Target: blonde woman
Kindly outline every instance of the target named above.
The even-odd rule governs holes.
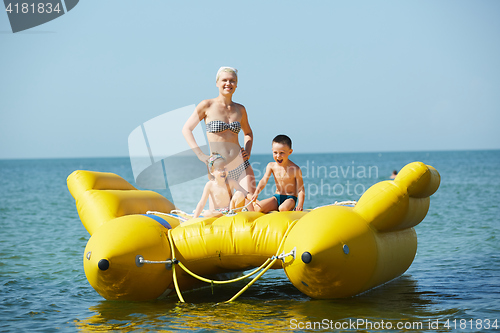
[[[228,177],[237,181],[246,191],[253,193],[255,189],[255,180],[254,173],[249,162],[253,139],[253,134],[249,124],[246,110],[243,105],[233,102],[232,98],[237,86],[238,81],[237,70],[230,67],[221,67],[218,71],[216,77],[216,85],[220,93],[216,98],[204,100],[198,104],[193,113],[188,119],[183,128],[182,132],[188,144],[197,156],[202,162],[206,163],[209,158],[199,147],[193,135],[193,131],[200,121],[204,120],[207,128],[207,136],[211,152],[219,152],[227,162]],[[244,146],[240,147],[238,135],[240,131],[243,131],[244,137]]]

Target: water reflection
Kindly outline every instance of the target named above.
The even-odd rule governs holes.
[[[440,309],[435,305],[436,293],[422,290],[417,281],[412,275],[407,274],[387,284],[361,295],[345,299],[329,300],[315,300],[304,295],[289,283],[286,277],[278,272],[274,272],[257,283],[235,302],[228,304],[223,304],[244,286],[245,282],[229,286],[217,286],[185,293],[184,297],[188,303],[178,303],[177,297],[173,295],[167,299],[148,302],[126,302],[102,301],[89,309],[94,315],[75,324],[82,331],[123,330],[128,331],[140,328],[141,331],[177,331],[189,329],[202,332],[223,330],[260,331],[289,331],[293,322],[320,322],[325,320],[335,322],[353,320],[362,318],[374,321],[419,321],[427,323],[429,320],[446,317],[456,313],[457,309]]]

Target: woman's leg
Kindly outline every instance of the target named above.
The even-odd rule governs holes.
[[[249,166],[241,175],[239,180],[236,180],[239,182],[240,186],[252,194],[254,193],[256,188],[255,177],[254,172],[251,166]]]
[[[243,189],[247,190],[250,194],[254,193],[256,188],[254,172],[251,166],[249,166],[242,174],[238,182]],[[247,207],[249,211],[254,211],[254,205],[252,204]]]

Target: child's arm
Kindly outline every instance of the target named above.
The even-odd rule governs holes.
[[[297,186],[298,190],[298,201],[297,205],[295,209],[297,211],[302,211],[305,199],[305,191],[303,182],[302,173],[300,168],[297,168],[296,177]]]
[[[201,198],[195,210],[194,214],[194,218],[198,218],[201,213],[205,205],[207,200],[210,193],[210,183],[208,182],[205,187]]]
[[[266,166],[266,171],[263,177],[260,181],[253,195],[251,200],[256,200],[258,196],[259,193],[263,190],[267,183],[272,173],[272,162]]]

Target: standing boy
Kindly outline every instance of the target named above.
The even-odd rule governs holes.
[[[260,181],[254,194],[251,200],[256,200],[259,193],[263,190],[272,173],[274,177],[276,185],[276,193],[273,197],[254,202],[254,210],[266,213],[273,210],[286,211],[290,211],[294,209],[301,212],[303,209],[305,194],[301,169],[294,163],[288,159],[293,150],[291,139],[285,135],[278,135],[273,140],[272,145],[273,157],[275,162],[268,163],[265,174]]]

